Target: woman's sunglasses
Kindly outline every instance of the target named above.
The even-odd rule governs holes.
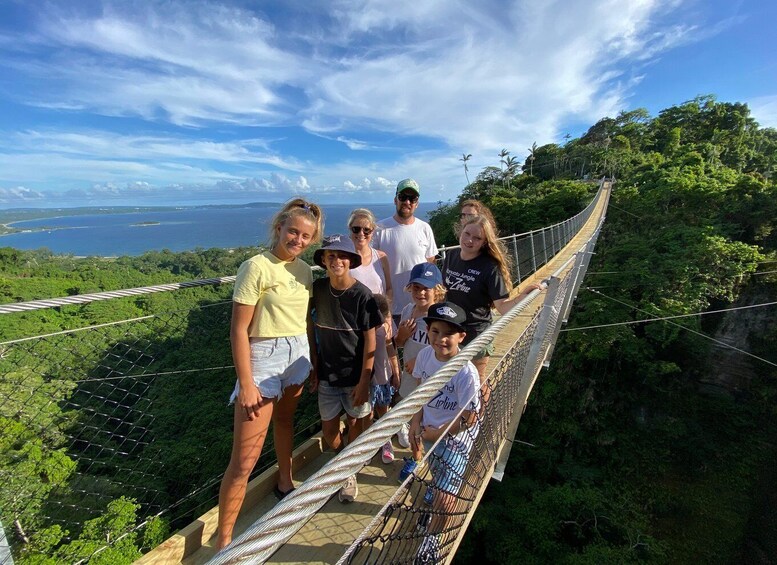
[[[351,226],[350,229],[353,234],[359,234],[361,231],[365,236],[369,236],[373,233],[374,229],[365,227],[357,226]]]

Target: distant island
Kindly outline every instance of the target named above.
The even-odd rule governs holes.
[[[161,225],[161,222],[155,221],[143,221],[136,223],[131,224],[130,223],[131,227],[143,227],[148,226]]]
[[[38,227],[21,229],[13,227],[9,224],[4,224],[0,223],[0,236],[12,234],[17,233],[29,233],[47,231],[53,231],[58,230],[64,228],[52,226],[40,226]]]
[[[16,208],[0,209],[0,234],[7,233],[13,233],[19,230],[10,224],[21,221],[70,216],[108,214],[123,214],[143,212],[158,212],[199,209],[250,208],[263,208],[269,206],[278,206],[278,202],[249,202],[251,203],[174,206],[96,206],[67,208],[63,207],[53,208]]]

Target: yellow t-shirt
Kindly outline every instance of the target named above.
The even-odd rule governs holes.
[[[312,272],[310,266],[298,258],[290,262],[283,261],[276,257],[268,250],[242,263],[238,271],[233,292],[233,301],[243,304],[255,305],[255,311],[249,327],[249,336],[266,338],[291,336],[305,334],[309,299],[312,286]]]

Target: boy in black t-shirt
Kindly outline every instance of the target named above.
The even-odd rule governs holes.
[[[314,368],[311,378],[311,390],[318,390],[319,409],[322,420],[322,433],[328,445],[335,450],[341,449],[340,416],[345,410],[348,427],[348,442],[353,441],[369,425],[371,409],[369,394],[376,347],[376,328],[384,322],[370,290],[350,274],[350,269],[360,266],[361,259],[348,236],[336,234],[324,239],[322,247],[314,253],[314,262],[327,270],[328,277],[314,281],[311,306],[315,311],[314,322],[317,340],[317,354],[312,356]],[[352,502],[359,493],[355,475],[347,479],[339,494],[340,502]]]

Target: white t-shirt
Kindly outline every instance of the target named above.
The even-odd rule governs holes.
[[[478,371],[472,362],[468,362],[423,406],[422,425],[438,428],[452,421],[462,409],[478,412],[480,405],[480,381]],[[447,362],[437,360],[432,346],[427,346],[417,356],[413,374],[422,384],[443,366]],[[473,438],[478,434],[478,424],[467,430],[462,430],[455,436],[455,440],[467,448],[471,446]]]
[[[391,280],[393,291],[393,300],[392,311],[393,315],[399,315],[404,307],[411,301],[410,294],[403,291],[409,282],[410,272],[415,265],[427,261],[427,258],[436,256],[438,252],[433,233],[429,224],[416,217],[413,223],[407,225],[398,223],[393,216],[381,220],[373,237],[373,243],[374,247],[386,253],[391,271]]]
[[[415,318],[416,325],[415,329],[403,346],[403,361],[407,362],[415,359],[420,351],[429,345],[428,329],[425,321],[423,317]],[[414,304],[410,303],[401,311],[400,324],[406,320],[411,319],[414,308]]]
[[[415,318],[416,328],[404,344],[402,358],[405,366],[410,361],[415,360],[419,352],[429,345],[428,331],[426,322],[424,321],[423,317]],[[400,395],[405,399],[417,386],[417,381],[408,371],[403,369],[400,385]],[[400,324],[411,317],[414,309],[414,305],[411,301],[402,311],[400,319]]]

